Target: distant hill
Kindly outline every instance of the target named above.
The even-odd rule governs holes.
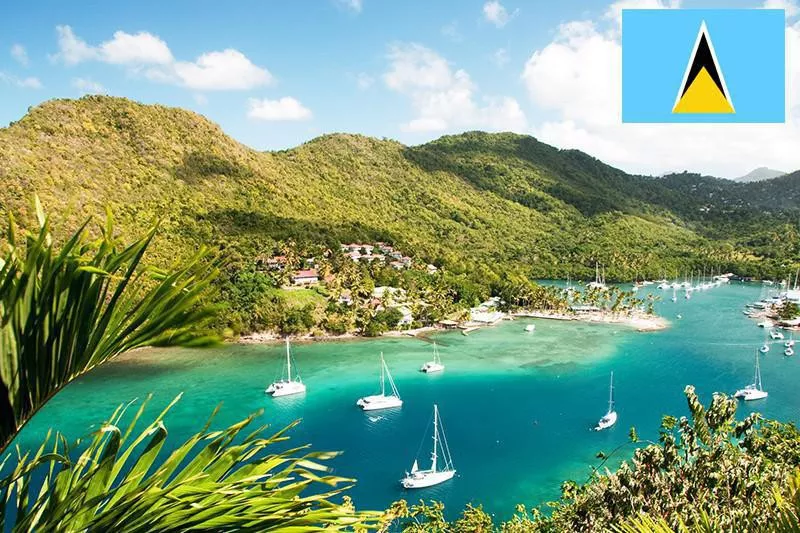
[[[449,136],[412,148],[398,142],[348,134],[327,134],[288,151],[258,152],[236,142],[204,117],[188,111],[104,96],[90,96],[75,100],[51,100],[31,109],[25,117],[0,131],[0,212],[12,212],[22,225],[34,223],[29,200],[35,190],[65,229],[74,228],[88,214],[102,215],[104,206],[111,205],[122,235],[134,235],[156,218],[162,219],[162,233],[152,257],[163,264],[191,253],[200,244],[225,247],[229,256],[245,264],[287,239],[330,246],[349,241],[388,241],[416,257],[458,271],[480,266],[496,273],[512,268],[534,276],[593,277],[595,260],[605,264],[609,280],[688,270],[713,261],[721,267],[750,273],[778,268],[797,260],[797,200],[800,196],[800,175],[794,174],[766,182],[743,184],[685,173],[660,178],[631,176],[580,151],[557,149],[526,135],[474,132]]]
[[[734,179],[734,181],[741,182],[750,182],[766,180],[776,178],[785,175],[786,172],[776,170],[765,167],[759,167],[745,175]]]

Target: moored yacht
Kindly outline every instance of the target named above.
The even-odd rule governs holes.
[[[292,373],[292,359],[290,351],[290,346],[289,339],[287,336],[286,341],[286,359],[285,374],[282,373],[281,379],[274,382],[264,391],[274,397],[287,396],[306,392],[306,385],[303,383],[299,374],[296,370],[293,378]]]
[[[613,372],[611,372],[608,410],[606,414],[599,420],[597,426],[594,428],[596,432],[612,427],[617,421],[617,414],[614,408],[613,383]]]
[[[748,385],[744,388],[737,391],[734,395],[735,398],[740,398],[746,401],[756,400],[766,398],[768,394],[763,388],[760,370],[758,353],[756,353],[755,364],[755,370],[754,383]]]
[[[362,410],[366,411],[390,408],[401,407],[403,402],[396,387],[385,361],[382,352],[380,356],[381,362],[381,372],[380,376],[381,390],[380,394],[363,397],[359,399],[356,403]],[[386,381],[388,380],[390,386],[391,394],[386,395]]]
[[[444,365],[442,364],[438,349],[435,342],[433,344],[433,360],[425,363],[420,369],[421,372],[427,373],[431,373],[440,372],[444,370]]]
[[[438,406],[434,404],[433,437],[433,446],[431,454],[431,468],[424,470],[419,469],[417,461],[415,459],[411,469],[401,481],[402,486],[407,489],[412,489],[423,488],[437,485],[453,478],[456,472],[444,432],[443,426],[439,417]],[[441,451],[442,466],[439,461]]]

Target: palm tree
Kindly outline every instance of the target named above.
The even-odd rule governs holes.
[[[163,419],[175,401],[141,432],[134,435],[135,426],[145,409],[143,404],[126,430],[120,426],[126,407],[122,406],[86,440],[69,447],[63,434],[49,435],[36,451],[19,451],[12,463],[9,456],[0,459],[0,470],[8,473],[0,481],[0,531],[116,531],[137,532],[191,530],[197,531],[294,529],[300,531],[357,529],[374,526],[378,514],[356,512],[347,500],[340,504],[329,501],[348,487],[335,488],[350,480],[317,473],[328,469],[319,463],[336,454],[307,452],[304,447],[269,454],[271,444],[286,440],[286,429],[268,437],[263,426],[252,430],[254,415],[221,431],[209,431],[210,423],[168,454],[161,454],[168,434]],[[38,234],[25,234],[25,247],[18,246],[13,218],[7,231],[8,251],[0,261],[0,415],[2,444],[5,448],[26,421],[69,381],[123,352],[146,345],[207,345],[217,340],[206,332],[205,325],[213,316],[214,308],[204,304],[220,263],[202,251],[184,265],[164,271],[140,265],[156,231],[156,226],[128,247],[115,241],[110,213],[98,239],[89,240],[85,223],[56,251],[48,224],[37,198]]]
[[[39,227],[38,234],[24,233],[24,246],[18,244],[14,221],[10,220],[7,234],[8,250],[0,264],[0,443],[0,451],[5,448],[16,433],[50,398],[72,380],[113,357],[139,347],[157,345],[204,345],[217,340],[204,329],[213,314],[212,308],[205,304],[210,283],[218,274],[219,262],[201,251],[184,265],[165,270],[142,266],[141,261],[157,230],[156,224],[141,238],[127,246],[121,246],[114,238],[112,216],[108,215],[99,239],[91,241],[87,234],[88,219],[64,244],[60,251],[55,249],[49,223],[36,199]]]

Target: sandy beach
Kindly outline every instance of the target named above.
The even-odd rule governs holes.
[[[656,331],[665,329],[669,326],[669,322],[662,317],[644,314],[614,315],[602,312],[593,312],[570,314],[546,311],[521,311],[513,314],[516,317],[525,317],[556,320],[588,322],[621,325],[633,328],[640,332]]]

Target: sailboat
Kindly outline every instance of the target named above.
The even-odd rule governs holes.
[[[298,372],[295,369],[295,377],[292,376],[292,359],[290,351],[289,337],[286,337],[286,370],[285,379],[282,374],[281,379],[272,383],[265,391],[266,394],[270,394],[274,397],[279,397],[302,393],[306,393],[306,386],[302,381]]]
[[[735,398],[740,398],[746,401],[762,399],[767,397],[768,393],[763,390],[759,362],[759,356],[756,352],[755,363],[755,370],[754,383],[747,386],[743,389],[738,390],[734,395]]]
[[[609,404],[607,413],[599,420],[597,426],[593,429],[600,431],[612,427],[617,421],[617,414],[614,408],[613,383],[613,372],[611,372],[609,395]]]
[[[677,288],[673,286],[673,294],[671,298],[672,303],[673,302],[677,302],[677,296],[676,292]]]
[[[444,432],[444,429],[439,418],[438,406],[434,403],[433,438],[433,446],[431,454],[431,465],[430,469],[420,471],[417,461],[415,460],[411,469],[401,481],[402,486],[407,489],[413,489],[429,487],[442,483],[453,478],[456,472],[453,465],[449,449]],[[439,452],[441,449],[442,468],[439,463]]]
[[[602,278],[599,271],[599,266],[596,262],[596,274],[595,281],[591,282],[587,284],[587,288],[592,289],[607,290],[607,287],[605,283],[605,272],[604,270]]]
[[[433,343],[433,360],[425,363],[420,369],[421,372],[428,373],[433,373],[443,371],[445,367],[441,362],[441,359],[437,347],[435,343]]]
[[[381,393],[377,395],[373,395],[360,398],[355,404],[366,411],[397,407],[401,407],[403,402],[400,396],[381,352],[381,373],[380,377],[381,387]],[[387,378],[391,389],[391,394],[386,395],[386,384]]]

